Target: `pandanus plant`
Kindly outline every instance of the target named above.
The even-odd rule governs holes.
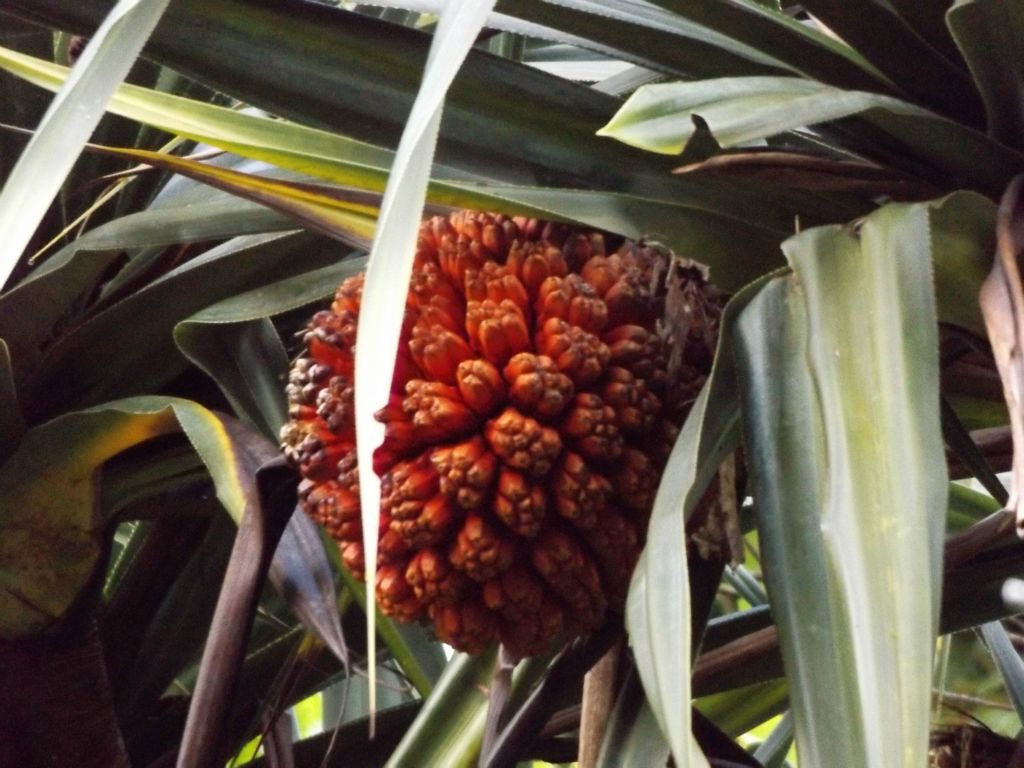
[[[594,765],[782,765],[793,741],[801,766],[968,765],[1015,750],[1012,740],[954,722],[946,688],[1000,680],[1021,718],[1024,678],[1013,644],[1021,547],[1015,532],[1017,498],[999,482],[1020,438],[1019,317],[1024,125],[1024,13],[1014,0],[927,2],[540,0],[331,7],[303,0],[8,1],[0,11],[4,159],[0,215],[5,286],[0,298],[0,667],[0,763],[220,765],[256,738],[265,764],[460,765],[506,766],[536,757]],[[1021,725],[974,698],[953,700],[1012,735]],[[980,646],[993,660],[966,676]],[[956,631],[976,627],[984,646]],[[49,110],[39,87],[59,92]]]

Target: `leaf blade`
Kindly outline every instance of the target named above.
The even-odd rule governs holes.
[[[0,227],[6,234],[0,249],[0,285],[7,281],[40,220],[56,194],[93,129],[103,115],[106,103],[117,86],[125,77],[170,0],[120,0],[107,16],[87,46],[65,86],[51,104],[39,127],[8,177],[0,194]]]
[[[929,695],[918,683],[928,677],[939,606],[943,520],[933,512],[945,506],[945,467],[939,426],[937,336],[931,285],[928,220],[925,206],[888,205],[864,221],[859,237],[838,227],[814,229],[788,240],[784,247],[797,275],[770,283],[739,320],[737,334],[744,413],[764,561],[796,715],[798,750],[811,763],[902,765],[925,761],[928,739]],[[913,597],[890,585],[914,583]]]

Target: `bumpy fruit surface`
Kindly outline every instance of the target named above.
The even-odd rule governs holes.
[[[541,652],[559,640],[597,628],[608,610],[621,609],[642,542],[659,475],[689,399],[695,395],[710,365],[714,329],[703,311],[681,325],[664,322],[666,274],[675,275],[691,293],[705,288],[699,269],[680,269],[665,250],[537,221],[464,211],[425,221],[421,228],[389,403],[376,415],[385,425],[385,440],[375,453],[373,469],[382,479],[376,592],[383,612],[402,621],[430,620],[438,638],[461,650],[479,652],[498,639],[519,655]],[[353,358],[362,276],[343,282],[329,311],[316,313],[303,336],[307,353],[296,361],[287,384],[291,418],[282,435],[284,450],[303,475],[299,496],[306,511],[338,540],[344,563],[360,578],[364,572],[353,422]]]

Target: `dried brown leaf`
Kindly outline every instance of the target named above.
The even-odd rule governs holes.
[[[1013,178],[1002,199],[997,218],[997,245],[994,265],[980,292],[980,302],[987,330],[1002,382],[1004,395],[1010,416],[1014,455],[1012,466],[1012,486],[1007,508],[1016,514],[1018,533],[1024,533],[1024,512],[1021,508],[1020,490],[1024,481],[1024,381],[1024,289],[1021,282],[1020,261],[1024,253],[1024,174]]]

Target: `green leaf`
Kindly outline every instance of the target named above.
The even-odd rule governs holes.
[[[947,13],[949,28],[968,65],[984,102],[988,135],[1008,146],[1024,150],[1024,58],[1024,6],[1014,0],[957,0]]]
[[[239,472],[234,446],[224,430],[220,418],[193,402],[172,398],[147,397],[124,400],[62,416],[27,432],[17,450],[0,469],[0,494],[5,500],[0,516],[0,636],[10,639],[42,630],[63,616],[90,578],[102,553],[105,523],[98,505],[98,469],[105,461],[128,448],[162,434],[184,430],[213,477],[219,500],[236,520],[240,519],[246,504],[245,476]]]
[[[178,325],[179,329],[191,323],[226,324],[249,321],[272,317],[314,304],[327,302],[333,296],[338,286],[343,280],[364,270],[366,265],[366,256],[350,256],[323,267],[237,294],[204,308]]]
[[[779,11],[749,0],[731,3],[695,3],[688,0],[653,0],[655,4],[691,21],[755,48],[785,63],[794,70],[806,76],[837,87],[892,92],[892,84],[858,52],[845,43],[826,34],[814,26],[806,24]]]
[[[202,323],[193,317],[175,327],[175,342],[186,357],[215,380],[236,413],[265,435],[275,440],[287,418],[287,410],[282,383],[286,378],[289,365],[287,353],[272,323],[267,319],[230,323]]]
[[[631,671],[620,691],[611,715],[596,768],[647,768],[666,765],[670,757],[670,751],[651,709],[644,697],[644,693],[635,672]]]
[[[444,666],[439,644],[426,637],[424,629],[416,625],[403,625],[386,616],[375,606],[376,613],[376,629],[388,650],[418,693],[425,698],[431,694],[438,679],[438,668]],[[338,568],[346,587],[364,613],[372,609],[367,603],[365,583],[355,579],[340,562],[340,557],[335,556],[338,561]]]
[[[653,711],[678,761],[685,760],[693,748],[689,724],[691,639],[689,594],[684,525],[720,464],[740,441],[738,398],[731,361],[729,333],[722,332],[715,357],[715,367],[692,408],[668,460],[654,502],[646,543],[632,578],[626,608],[626,622],[638,670]],[[739,292],[727,305],[720,325],[729,329],[737,315],[764,282],[764,278]]]
[[[791,749],[794,737],[794,721],[792,711],[787,711],[766,739],[756,749],[754,756],[765,768],[782,768],[785,762],[785,758]]]
[[[735,738],[751,730],[785,710],[788,705],[788,689],[784,680],[774,680],[730,690],[704,697],[695,702],[695,707],[728,736]]]
[[[157,152],[106,147],[93,147],[106,153],[132,159],[142,163],[176,172],[247,199],[263,204],[287,215],[308,227],[362,248],[373,234],[376,206],[363,201],[365,194],[326,187],[279,180],[233,170]]]
[[[500,2],[499,9],[605,45],[623,58],[690,79],[714,76],[795,73],[808,75],[833,85],[877,90],[888,88],[884,78],[865,60],[847,46],[777,11],[745,3],[715,4],[663,1],[643,6],[626,1],[568,0],[557,4],[544,2]]]
[[[71,404],[90,404],[117,397],[151,391],[184,369],[188,362],[174,347],[172,332],[175,325],[201,309],[228,297],[334,261],[338,258],[337,243],[318,241],[308,234],[241,237],[231,240],[172,270],[121,301],[94,313],[50,345],[35,371],[26,372],[20,389],[25,410],[30,419],[37,420]],[[0,325],[16,325],[15,308],[0,300]],[[91,254],[81,253],[74,260],[90,260]]]
[[[155,60],[272,114],[387,146],[396,146],[418,85],[430,41],[427,34],[351,12],[297,0],[179,0],[170,6],[146,53]],[[664,164],[595,139],[592,131],[617,108],[619,100],[513,62],[473,51],[451,94],[442,133],[440,162],[515,183],[535,183],[554,174],[570,180],[600,179],[604,188],[634,191],[675,185],[664,176]],[[71,7],[60,0],[10,0],[4,10],[50,25],[88,34],[101,18],[104,0],[86,0]]]
[[[948,59],[927,41],[922,39],[889,5],[870,0],[805,0],[801,5],[840,38],[848,43],[873,64],[903,92],[918,103],[947,115],[967,125],[980,126],[983,121],[980,100],[960,62]]]
[[[120,0],[93,35],[65,86],[51,104],[39,127],[7,178],[0,195],[0,230],[5,234],[0,249],[0,285],[6,282],[38,225],[75,162],[83,146],[103,115],[106,103],[117,86],[126,75],[166,7],[169,0]]]
[[[955,482],[949,485],[948,528],[952,531],[963,530],[985,518],[1002,510],[1003,506],[1000,502],[987,494],[976,491]]]
[[[946,184],[970,187],[998,195],[1013,174],[1024,169],[1024,155],[987,138],[979,131],[900,99],[864,92],[843,90],[797,78],[740,77],[691,82],[648,85],[636,91],[608,124],[597,132],[637,147],[665,154],[679,154],[695,132],[692,115],[703,118],[720,144],[726,148],[772,136],[791,130],[853,116],[866,125],[880,130],[905,146],[911,157],[928,164],[946,176]]]
[[[984,322],[977,297],[982,284],[990,271],[995,247],[995,226],[997,207],[993,201],[980,195],[968,192],[956,192],[944,198],[925,204],[929,223],[930,241],[935,283],[937,310],[940,321],[965,328],[982,337],[986,336]]]
[[[940,597],[943,519],[947,491],[938,406],[938,348],[926,206],[889,205],[868,217],[857,231],[837,227],[813,228],[783,244],[796,274],[769,283],[738,320],[736,338],[746,437],[765,573],[788,676],[801,758],[813,764],[900,766],[926,762],[930,692],[920,681],[929,679]]]
[[[502,3],[498,8],[514,16],[568,32],[582,40],[634,63],[680,76],[705,77],[714,74],[789,74],[790,70],[772,57],[735,39],[658,8],[615,0],[597,3],[584,0],[569,0],[556,4],[532,0]]]
[[[574,221],[634,238],[654,237],[680,252],[700,253],[700,260],[713,269],[716,283],[728,289],[737,288],[781,263],[777,245],[790,231],[791,215],[772,211],[763,195],[741,195],[732,190],[727,199],[717,192],[696,185],[691,192],[657,200],[648,195],[568,189],[545,189],[449,180],[431,182],[427,198],[438,204],[503,211],[507,213]],[[114,111],[250,157],[259,158],[302,173],[310,173],[335,182],[381,190],[392,153],[325,132],[125,85],[112,102]],[[312,225],[328,226],[334,205],[347,213],[354,193],[309,185],[271,184],[249,176],[235,176],[164,155],[151,160],[255,200],[274,203],[273,190],[287,199],[276,201],[276,208]],[[167,212],[147,211],[137,223],[143,233],[173,231],[176,225],[196,239],[282,228],[280,215],[260,215],[238,203],[204,203],[197,217],[191,207]],[[0,62],[44,87],[56,87],[64,76],[58,66],[0,50]],[[112,247],[130,224],[115,222],[81,238],[81,247]],[[833,209],[831,215],[851,218],[861,211]],[[815,209],[806,203],[799,208],[803,215],[814,215]],[[741,254],[736,253],[736,242],[745,243]],[[309,202],[301,206],[297,196]],[[446,170],[435,168],[444,177]]]
[[[337,264],[236,295],[203,309],[175,326],[173,339],[184,355],[214,379],[234,410],[272,439],[276,439],[287,417],[283,383],[287,378],[289,364],[287,354],[276,331],[267,318],[331,296],[339,282],[363,268],[366,259],[346,259]]]
[[[796,213],[804,223],[852,218],[865,210],[836,209],[842,201],[792,192],[767,194],[763,189],[714,180],[693,181],[668,175],[668,162],[595,137],[594,132],[621,104],[619,100],[542,75],[534,69],[470,52],[471,65],[456,80],[446,115],[459,125],[458,146],[443,159],[451,165],[436,168],[428,199],[439,204],[588,222],[588,209],[572,197],[580,185],[615,193],[600,204],[606,215],[630,200],[632,220],[642,232],[662,229],[654,215],[642,216],[648,199],[681,207],[696,222],[701,211],[789,234]],[[209,31],[224,25],[247,30],[243,47],[231,57],[217,57],[215,71],[203,73],[227,91],[241,82],[219,68],[233,66],[265,45],[284,70],[279,41],[286,34],[302,41],[288,51],[296,70],[342,79],[334,86],[295,95],[307,82],[306,77],[277,82],[278,68],[263,70],[250,100],[274,113],[358,135],[366,117],[339,118],[364,109],[393,124],[405,111],[389,105],[376,94],[401,92],[409,102],[421,61],[409,51],[426,48],[416,34],[394,50],[394,45],[410,32],[387,24],[385,36],[373,20],[303,3],[289,16],[286,9],[296,0],[256,3],[219,0],[198,4],[184,23],[202,17]],[[223,148],[337,182],[382,190],[393,155],[389,151],[326,132],[124,86],[112,106],[120,113]],[[3,65],[45,87],[55,88],[62,78],[61,68],[11,52],[0,52]],[[76,6],[76,15],[42,0],[27,8],[14,1],[22,13],[41,13],[70,27],[89,15],[91,0]],[[538,183],[563,185],[574,189],[544,190],[549,202],[548,210],[537,210],[509,184]],[[192,33],[165,41],[176,53],[211,64],[207,47],[192,48]],[[366,72],[366,62],[390,56],[398,58],[385,78],[376,67]],[[386,141],[388,130],[375,123],[363,136],[375,142]],[[177,2],[157,32],[158,39],[176,23]],[[319,44],[327,28],[334,37],[329,51]],[[368,59],[357,54],[371,37],[375,41]],[[486,143],[478,154],[466,147],[465,141]],[[327,93],[338,94],[326,112],[321,108]],[[453,170],[454,165],[471,168],[473,175]],[[531,136],[529,148],[520,146],[524,135]],[[488,186],[499,179],[504,190]],[[729,242],[719,236],[719,250]]]
[[[415,720],[388,761],[387,766],[398,768],[408,765],[442,765],[453,768],[471,768],[475,766],[481,743],[488,698],[487,691],[495,661],[495,652],[492,650],[478,656],[459,653],[454,656]]]
[[[1000,621],[986,623],[980,627],[980,632],[999,670],[1019,720],[1024,724],[1024,664],[1007,631]]]

